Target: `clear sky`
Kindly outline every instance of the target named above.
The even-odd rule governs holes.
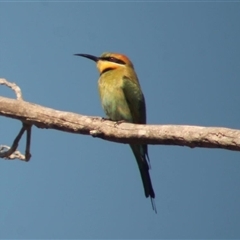
[[[20,85],[25,100],[31,102],[55,109],[93,116],[104,116],[100,103],[97,88],[98,73],[94,62],[83,58],[73,56],[74,52],[98,55],[106,51],[119,52],[128,55],[134,64],[146,99],[148,120],[148,124],[177,124],[226,127],[240,129],[239,105],[240,101],[240,2],[190,2],[160,2],[48,2],[38,1],[18,2],[0,1],[0,76]],[[32,135],[31,162],[25,162],[0,160],[0,238],[147,238],[240,238],[240,152],[215,149],[193,149],[175,146],[148,146],[152,166],[151,175],[156,195],[157,215],[152,211],[150,200],[145,198],[139,172],[131,150],[127,145],[113,143],[87,136],[70,134],[53,130],[39,129],[34,127]],[[0,117],[1,144],[10,145],[22,125],[19,121]],[[0,94],[7,97],[15,97],[13,92],[1,85]],[[24,153],[25,137],[18,148]]]

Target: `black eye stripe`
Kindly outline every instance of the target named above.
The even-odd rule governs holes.
[[[125,65],[125,62],[119,59],[112,57],[104,57],[100,59],[111,62],[115,62],[116,63]]]

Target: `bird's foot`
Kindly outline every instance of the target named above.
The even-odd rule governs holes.
[[[108,121],[114,121],[114,127],[115,127],[120,124],[125,122],[127,121],[123,120],[115,121],[111,119],[108,117],[102,117],[101,120],[102,122],[107,120]]]
[[[111,119],[107,117],[102,117],[101,120],[102,122],[108,120],[112,121],[111,120]]]
[[[118,120],[120,121],[115,121],[114,126],[115,128],[118,124],[119,125],[122,123],[127,122],[124,120]]]

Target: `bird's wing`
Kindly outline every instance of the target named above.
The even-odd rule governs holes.
[[[139,84],[136,83],[129,78],[125,76],[123,78],[123,91],[131,113],[132,114],[133,122],[135,123],[142,124],[146,124],[146,109],[144,96],[139,85]]]
[[[125,76],[123,78],[123,91],[131,113],[133,119],[133,123],[142,124],[146,124],[146,110],[145,99],[140,87],[138,83],[136,83],[129,78]],[[147,157],[149,163],[150,165],[150,162],[148,154],[148,148],[146,144],[143,144],[142,147],[143,150],[142,155]]]

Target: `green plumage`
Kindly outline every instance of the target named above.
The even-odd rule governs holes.
[[[75,54],[75,55],[89,58],[97,63],[97,67],[100,73],[100,77],[98,81],[98,87],[102,106],[107,116],[114,121],[119,121],[123,120],[127,122],[138,124],[146,124],[146,111],[145,100],[136,74],[132,63],[125,55],[114,53],[104,53],[99,57],[87,54]],[[130,146],[136,159],[140,172],[144,188],[145,196],[150,197],[153,209],[156,213],[156,207],[154,202],[155,194],[153,189],[149,172],[149,164],[148,149],[146,144],[130,144]]]
[[[102,106],[106,114],[111,120],[115,121],[119,121],[123,120],[129,122],[139,124],[146,124],[146,113],[145,100],[135,73],[133,69],[129,68],[120,68],[116,69],[113,69],[106,72],[101,75],[98,82],[99,90]],[[148,150],[147,145],[131,144],[130,146],[133,152],[137,162],[140,172],[143,184],[146,197],[155,198],[155,194],[152,186],[151,179],[149,173],[149,165],[147,161],[148,157]],[[155,205],[152,200],[154,211],[155,209]]]

